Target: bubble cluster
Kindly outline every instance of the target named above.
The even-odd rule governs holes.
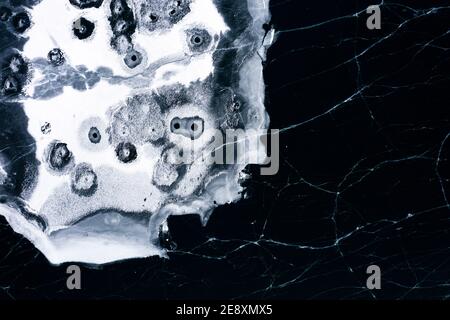
[[[55,49],[50,50],[47,56],[49,63],[56,67],[59,66],[63,65],[65,63],[65,59],[64,54],[61,49],[57,48],[53,48]]]
[[[190,8],[191,0],[168,0],[154,1],[139,0],[135,1],[139,16],[139,24],[140,28],[150,31],[154,31],[158,29],[168,29],[185,17],[191,10]]]
[[[79,9],[98,8],[103,4],[103,0],[69,0],[71,4]]]
[[[125,104],[121,106],[113,114],[109,130],[111,143],[129,142],[137,145],[141,145],[147,142],[154,143],[163,138],[166,130],[162,120],[162,115],[160,106],[155,100],[154,96],[149,94],[143,94],[128,98]]]
[[[109,21],[113,36],[111,40],[111,44],[113,48],[117,51],[121,53],[125,53],[133,49],[132,42],[132,36],[136,30],[136,23],[133,12],[128,4],[126,0],[112,0],[109,6],[110,12]]]
[[[15,96],[21,93],[24,87],[28,80],[30,70],[29,63],[24,59],[22,55],[16,52],[14,52],[7,55],[2,62],[2,66],[0,80],[1,87],[0,90],[5,96]]]

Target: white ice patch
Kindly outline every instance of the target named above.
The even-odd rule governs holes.
[[[14,169],[28,174],[22,181],[17,181],[19,193],[0,188],[0,196],[7,200],[0,209],[14,230],[24,235],[54,264],[72,261],[99,264],[120,260],[155,255],[166,256],[167,248],[161,246],[160,237],[168,233],[167,220],[170,215],[199,214],[205,225],[214,207],[240,199],[243,189],[240,184],[245,163],[220,166],[198,160],[188,164],[174,165],[165,161],[174,153],[195,141],[196,152],[204,152],[217,130],[234,129],[266,129],[269,123],[264,107],[264,84],[261,59],[270,43],[264,42],[265,32],[261,26],[269,20],[268,1],[252,0],[246,2],[201,0],[178,1],[189,8],[177,22],[167,27],[150,31],[138,27],[130,37],[127,51],[112,47],[112,38],[118,36],[111,30],[111,0],[105,0],[100,8],[78,9],[65,0],[43,0],[31,9],[32,24],[27,33],[28,39],[21,53],[31,65],[30,82],[18,100],[27,119],[25,132],[34,142],[35,161]],[[93,34],[82,41],[74,35],[73,25],[81,16],[96,24]],[[56,65],[47,60],[49,52],[56,47],[64,53],[64,62]],[[139,21],[139,0],[127,0],[135,20]],[[0,186],[5,181],[10,169],[0,168]],[[173,6],[169,0],[160,0],[161,12],[165,13],[165,4]],[[173,119],[179,119],[184,128],[174,130]],[[242,108],[230,108],[237,98]]]

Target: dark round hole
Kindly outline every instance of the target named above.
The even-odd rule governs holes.
[[[10,8],[3,6],[1,7],[0,8],[0,21],[4,22],[8,20],[12,14],[12,10]]]
[[[88,135],[90,141],[94,144],[98,144],[101,140],[101,136],[100,131],[95,127],[91,127],[93,128],[90,128]]]
[[[125,142],[121,142],[116,148],[116,154],[119,160],[124,163],[128,163],[134,161],[137,157],[137,150],[135,146],[131,143]]]
[[[174,129],[180,129],[180,125],[177,121],[175,124],[174,122]]]
[[[95,27],[94,23],[82,17],[77,20],[73,22],[73,26],[72,29],[74,34],[78,39],[82,40],[86,39],[92,35],[94,31]]]
[[[12,23],[13,27],[16,32],[21,33],[25,32],[31,25],[31,21],[30,18],[26,12],[22,12],[18,13],[12,17]]]
[[[158,19],[158,17],[156,15],[152,14],[150,14],[150,19],[152,22],[156,22]]]
[[[192,122],[191,129],[192,131],[196,131],[198,128],[197,124],[193,123]]]
[[[128,52],[124,58],[124,62],[129,68],[133,69],[140,65],[143,57],[141,53],[135,50],[132,50]]]

